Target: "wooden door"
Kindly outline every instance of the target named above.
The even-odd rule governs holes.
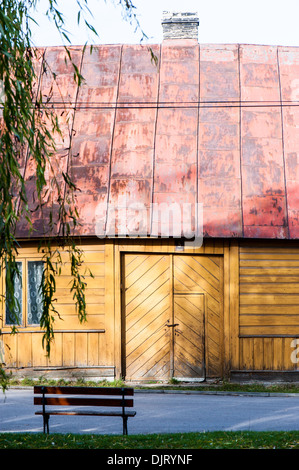
[[[126,254],[124,258],[124,267],[123,280],[125,289],[123,298],[124,310],[122,365],[123,373],[127,379],[168,379],[170,375],[170,348],[171,330],[165,326],[172,319],[172,301],[171,297],[172,285],[170,260],[168,255]]]
[[[197,288],[200,276],[190,266],[192,260],[185,256],[185,274],[190,280],[188,290],[186,286],[187,280],[182,278],[182,266],[177,259],[177,255],[137,254],[126,254],[124,258],[123,271],[123,317],[122,370],[123,376],[128,380],[168,380],[173,377],[184,379],[204,378],[205,368],[205,293],[202,288]]]
[[[174,372],[173,374],[175,378],[201,378],[205,376],[205,371],[204,342],[205,338],[204,331],[204,294],[174,294]]]
[[[223,261],[220,256],[206,255],[178,255],[174,255],[173,268],[173,283],[174,295],[181,294],[203,294],[205,307],[204,318],[205,350],[204,357],[206,377],[218,377],[222,376],[223,322],[223,283],[222,279]]]

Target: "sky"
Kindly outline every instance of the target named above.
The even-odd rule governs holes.
[[[228,44],[232,43],[299,46],[299,0],[132,0],[141,28],[149,39],[142,43],[162,43],[162,30],[161,21],[163,11],[188,12],[197,12],[199,16],[199,43]],[[58,10],[64,13],[72,45],[79,45],[87,43],[100,44],[107,44],[124,43],[139,44],[142,37],[140,29],[135,32],[135,26],[124,20],[117,0],[88,0],[88,5],[94,16],[86,15],[86,19],[94,26],[98,33],[98,37],[90,33],[82,23],[79,29],[77,25],[77,15],[78,11],[77,0],[57,0]],[[50,46],[63,44],[62,40],[52,24],[46,19],[45,12],[50,0],[39,0],[39,11],[32,12],[40,27],[32,25],[33,43],[37,46]]]

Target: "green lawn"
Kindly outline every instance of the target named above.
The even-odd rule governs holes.
[[[168,383],[168,384],[156,382],[148,383],[141,386],[134,386],[135,389],[141,388],[143,389],[178,390],[211,391],[248,392],[254,393],[259,392],[272,393],[299,393],[299,383],[275,383],[271,384],[255,383],[242,384],[225,381],[217,383],[206,383],[204,382],[197,385],[189,384],[181,384],[174,380]],[[125,383],[121,380],[116,380],[113,382],[104,381],[100,382],[87,381],[83,379],[74,381],[64,380],[53,380],[42,377],[38,379],[31,379],[29,378],[21,380],[13,377],[8,377],[7,384],[8,388],[11,386],[31,386],[35,385],[86,386],[125,386]]]
[[[135,435],[124,436],[63,434],[53,434],[45,435],[41,433],[0,433],[0,449],[111,449],[109,450],[118,449],[299,449],[299,431],[292,432],[216,432],[173,434]]]

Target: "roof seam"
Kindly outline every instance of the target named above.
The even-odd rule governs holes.
[[[43,65],[45,53],[45,49],[44,49],[42,54],[42,58],[40,63],[40,67],[38,79],[38,84],[36,92],[37,97],[38,96],[41,86],[41,80]],[[30,158],[29,146],[27,145],[26,155],[25,157],[23,175],[23,180],[25,181],[26,170],[27,168],[28,162],[29,156]],[[18,215],[19,211],[21,203],[21,198],[19,193],[19,196],[17,202],[16,211]],[[35,104],[34,107],[36,106]]]
[[[72,122],[70,130],[70,139],[68,152],[66,169],[66,173],[69,174],[70,173],[71,163],[72,146],[73,140],[74,126],[76,111],[77,102],[79,91],[79,84],[78,82],[77,87],[74,103],[73,112]],[[81,54],[80,66],[79,71],[79,72],[81,76],[84,54],[84,49],[82,49]],[[66,191],[66,181],[64,181],[64,192],[63,197],[65,203]],[[61,220],[59,222],[58,233],[60,232]]]
[[[157,99],[156,101],[157,103],[155,119],[154,134],[153,158],[152,175],[152,192],[151,196],[152,206],[153,207],[155,191],[155,172],[156,150],[156,144],[157,130],[158,118],[159,106],[158,106],[160,95],[161,76],[160,69],[161,71],[162,50],[162,46],[160,46],[159,49],[158,74],[159,74],[157,90]],[[150,234],[152,234],[153,228],[153,214],[152,209],[151,207],[150,220]]]
[[[114,113],[113,126],[111,136],[111,146],[110,151],[109,168],[108,175],[107,192],[106,215],[106,219],[104,227],[104,231],[107,232],[108,221],[109,209],[110,189],[111,183],[112,158],[113,152],[113,146],[114,136],[116,124],[116,120],[118,105],[117,107],[118,102],[120,85],[121,69],[122,65],[123,45],[121,45],[120,49],[119,64],[118,79],[117,83],[116,104],[114,108]]]
[[[277,46],[277,62],[278,80],[280,97],[281,107],[280,106],[281,112],[281,121],[282,143],[282,147],[283,169],[284,178],[285,198],[285,205],[286,217],[287,233],[287,237],[290,238],[290,234],[288,216],[288,199],[287,195],[286,176],[286,169],[285,154],[284,133],[283,111],[282,100],[281,78],[280,68],[279,57],[279,49]]]
[[[196,142],[197,140],[196,162],[196,202],[197,204],[195,214],[195,222],[198,225],[194,227],[196,233],[197,227],[198,229],[199,220],[197,220],[198,213],[199,195],[199,179],[200,171],[199,150],[199,136],[200,114],[200,107],[201,99],[200,101],[201,88],[200,84],[201,74],[201,52],[200,45],[198,45],[198,103],[197,124],[197,137]],[[203,211],[203,206],[202,209]]]
[[[243,203],[243,191],[242,170],[242,109],[240,105],[239,110],[239,146],[240,164],[239,162],[240,168],[240,209],[241,215],[242,233],[242,237],[244,237],[244,224]],[[241,77],[241,70],[240,49],[240,45],[238,45],[238,69],[239,91],[239,101],[240,103],[242,98]]]

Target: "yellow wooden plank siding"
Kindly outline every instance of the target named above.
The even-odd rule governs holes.
[[[297,361],[293,360],[295,349],[293,341],[299,334],[299,247],[280,244],[271,242],[266,245],[258,244],[240,245],[240,368],[256,370],[292,370],[297,369]]]
[[[50,358],[46,357],[45,351],[42,347],[42,331],[38,325],[28,325],[26,315],[26,286],[23,287],[24,297],[23,323],[18,328],[18,334],[13,336],[10,333],[11,328],[5,324],[4,304],[2,307],[2,337],[5,356],[5,363],[7,367],[85,367],[111,365],[110,361],[106,359],[105,318],[105,244],[97,242],[93,244],[88,242],[80,246],[84,253],[82,272],[85,276],[86,288],[87,321],[83,323],[79,322],[74,299],[70,289],[72,281],[69,257],[68,253],[62,253],[63,264],[60,275],[56,277],[56,299],[55,306],[61,317],[55,316],[54,330],[55,336],[51,348]],[[19,250],[18,258],[26,264],[28,260],[40,260],[42,256],[36,246],[24,244]],[[2,276],[2,291],[5,292],[5,285],[4,276]],[[91,271],[93,277],[89,276]]]
[[[298,363],[299,356],[298,351],[298,346],[295,338],[283,337],[253,337],[247,338],[240,338],[240,370],[267,370],[278,371],[299,370]]]
[[[263,250],[253,246],[240,246],[240,336],[246,336],[275,335],[280,336],[287,335],[292,336],[299,335],[299,247],[297,250],[283,247],[279,248],[275,246],[270,250],[269,246]]]

